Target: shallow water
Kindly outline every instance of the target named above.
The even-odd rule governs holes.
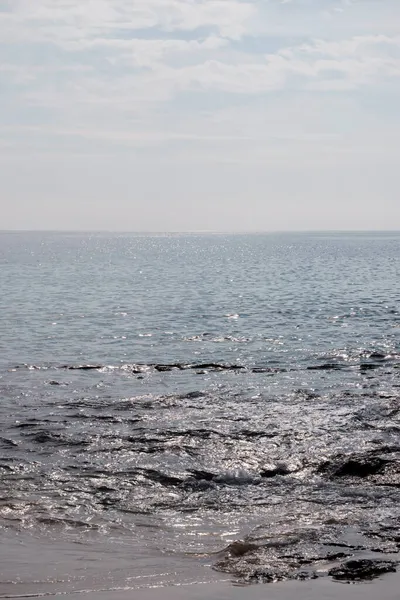
[[[101,557],[129,550],[131,579],[141,572],[146,557],[146,574],[155,580],[167,562],[178,580],[196,579],[191,570],[197,563],[205,578],[231,577],[248,582],[323,575],[348,557],[393,559],[399,548],[400,424],[400,234],[160,235],[0,233],[0,305],[2,324],[0,367],[0,524],[3,540],[19,540],[26,546],[39,539],[45,548],[82,544]],[[16,558],[0,583],[18,579],[19,566]],[[129,575],[112,570],[112,578],[123,585]],[[180,572],[179,561],[191,567]]]

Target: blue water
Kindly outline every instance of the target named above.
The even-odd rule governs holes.
[[[1,330],[0,379],[0,526],[5,533],[104,544],[107,539],[139,545],[155,552],[209,556],[209,566],[246,580],[296,576],[304,566],[331,560],[326,549],[348,546],[350,554],[398,551],[394,533],[400,518],[398,461],[400,393],[400,233],[328,233],[248,235],[143,235],[96,233],[0,233],[0,298]],[[238,539],[257,545],[248,555],[218,554]],[[348,461],[359,464],[355,473]]]

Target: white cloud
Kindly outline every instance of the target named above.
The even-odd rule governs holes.
[[[310,44],[281,50],[274,54],[269,54],[256,62],[230,64],[217,61],[207,61],[198,66],[181,69],[177,78],[184,87],[199,84],[205,88],[245,94],[261,93],[281,89],[288,85],[296,89],[317,84],[324,86],[329,85],[331,89],[351,89],[368,84],[374,84],[387,78],[400,76],[400,55],[392,56],[390,52],[383,51],[382,36],[374,38],[359,38],[332,43],[318,40]],[[391,39],[386,37],[384,41],[386,46],[400,49],[399,37]],[[363,52],[362,48],[368,48],[368,52]]]
[[[75,152],[84,139],[126,147],[195,141],[221,144],[252,139],[261,145],[263,140],[280,140],[284,148],[313,147],[338,148],[338,133],[328,126],[329,118],[313,130],[311,115],[306,120],[304,108],[288,126],[283,119],[276,128],[271,120],[263,120],[262,98],[278,96],[270,112],[274,119],[279,112],[279,93],[295,102],[298,95],[334,94],[331,115],[339,110],[337,96],[351,91],[376,90],[389,83],[394,87],[400,75],[400,36],[392,32],[393,22],[371,34],[376,3],[329,0],[329,20],[317,0],[268,1],[217,0],[0,0],[0,83],[8,99],[7,107],[0,115],[1,122],[16,124],[3,132],[20,148],[24,144],[22,132],[25,128],[29,140],[46,138],[45,144],[56,147],[60,139],[76,140]],[[253,98],[261,98],[261,107],[256,113],[261,122],[254,125],[251,109],[245,106]],[[229,120],[222,118],[238,103],[246,107]],[[351,15],[363,17],[362,29]],[[256,152],[246,151],[246,157],[256,159]],[[296,119],[304,125],[296,131]],[[320,37],[320,28],[326,32],[327,38]],[[342,124],[334,121],[340,132]]]
[[[129,102],[136,106],[141,102],[170,100],[183,91],[201,91],[240,94],[260,94],[282,89],[349,90],[398,76],[400,72],[400,36],[378,35],[357,35],[339,40],[311,39],[287,46],[282,45],[273,52],[253,52],[251,37],[268,26],[268,5],[274,18],[280,13],[282,19],[302,10],[306,18],[321,11],[313,0],[260,3],[240,0],[112,0],[12,0],[2,4],[3,10],[0,14],[0,38],[3,46],[14,58],[14,62],[3,64],[2,75],[16,85],[26,85],[25,102],[66,108],[65,96],[74,104],[110,104],[124,109]],[[354,3],[335,0],[329,3],[332,9],[353,7]],[[258,47],[268,46],[268,38],[258,37]],[[55,72],[65,74],[55,79]]]
[[[376,36],[332,42],[321,40],[281,49],[274,53],[253,55],[244,51],[230,53],[223,39],[210,36],[202,40],[150,39],[103,39],[89,41],[75,49],[78,54],[84,49],[101,47],[107,54],[102,56],[103,68],[96,68],[92,57],[81,64],[75,59],[69,64],[30,67],[16,64],[4,64],[0,71],[14,83],[26,84],[25,98],[28,103],[64,106],[68,103],[103,105],[107,104],[122,108],[142,102],[164,102],[185,91],[220,92],[249,95],[266,93],[286,88],[294,90],[309,88],[316,90],[347,90],[375,84],[400,76],[400,43],[398,37]],[[54,80],[54,73],[64,73],[63,78]],[[120,69],[117,76],[113,73],[113,69]],[[30,90],[29,82],[37,82]]]
[[[221,36],[234,39],[240,38],[243,34],[250,31],[249,24],[256,14],[256,7],[252,3],[239,0],[134,0],[85,0],[81,3],[76,0],[17,0],[9,5],[9,11],[0,13],[0,19],[8,29],[5,33],[9,42],[15,34],[19,40],[24,35],[28,35],[24,40],[60,41],[64,40],[77,41],[87,38],[96,38],[110,31],[135,31],[153,28],[166,32],[181,31],[192,31],[202,27],[211,27],[218,31]]]
[[[379,54],[384,56],[393,48],[399,50],[398,54],[400,57],[400,36],[374,35],[368,35],[364,36],[355,36],[347,40],[335,41],[329,41],[318,39],[314,40],[312,44],[305,44],[296,49],[306,54],[318,54],[338,58],[352,56],[367,57]],[[290,51],[286,51],[285,54],[290,56]]]
[[[400,134],[400,4],[399,0],[0,0],[0,179],[2,183],[2,227],[44,227],[144,229],[253,228],[367,227],[400,225],[398,195],[398,141]]]

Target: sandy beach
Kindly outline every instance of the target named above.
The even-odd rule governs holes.
[[[358,584],[352,585],[335,583],[322,579],[315,582],[288,582],[277,584],[254,585],[245,587],[237,586],[227,583],[198,585],[129,591],[114,591],[85,595],[85,598],[92,600],[96,598],[100,600],[127,600],[133,598],[140,600],[256,600],[337,600],[345,598],[347,600],[375,600],[379,597],[383,600],[399,600],[399,587],[400,581],[399,576],[392,576],[373,584]],[[68,597],[78,600],[81,596],[74,594]]]
[[[11,591],[6,594],[1,593],[0,598],[19,598],[52,597],[65,596],[71,600],[79,600],[83,597],[89,600],[193,600],[338,600],[344,598],[348,600],[375,600],[379,597],[383,600],[398,600],[399,594],[400,576],[396,574],[387,576],[382,580],[372,583],[349,584],[341,583],[334,583],[328,579],[320,579],[316,581],[300,582],[288,582],[273,584],[263,584],[247,586],[237,586],[230,582],[186,584],[164,587],[130,588],[115,588],[92,591],[84,589],[69,593],[63,592],[32,593],[30,587],[18,586],[17,594]]]
[[[84,598],[88,600],[187,600],[263,600],[337,600],[344,597],[350,600],[375,600],[378,596],[383,600],[394,600],[399,598],[400,577],[398,573],[385,575],[372,582],[351,584],[335,582],[323,576],[317,580],[245,585],[238,585],[233,577],[214,571],[211,567],[211,560],[197,557],[187,557],[162,554],[157,555],[148,548],[137,549],[133,546],[114,544],[63,542],[26,535],[12,536],[3,531],[0,552],[0,598],[48,598],[64,596],[72,600]]]

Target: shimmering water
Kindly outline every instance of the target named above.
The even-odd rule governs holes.
[[[130,579],[144,571],[150,580],[173,557],[188,558],[208,570],[251,581],[322,575],[343,559],[392,555],[399,550],[400,487],[400,234],[158,235],[0,233],[0,308],[1,320],[0,391],[0,524],[3,540],[42,541],[50,550],[60,544],[86,544],[96,556],[115,555],[128,546],[135,559],[130,566]],[[19,577],[17,560],[13,561],[13,580]],[[3,585],[12,577],[3,571]]]

